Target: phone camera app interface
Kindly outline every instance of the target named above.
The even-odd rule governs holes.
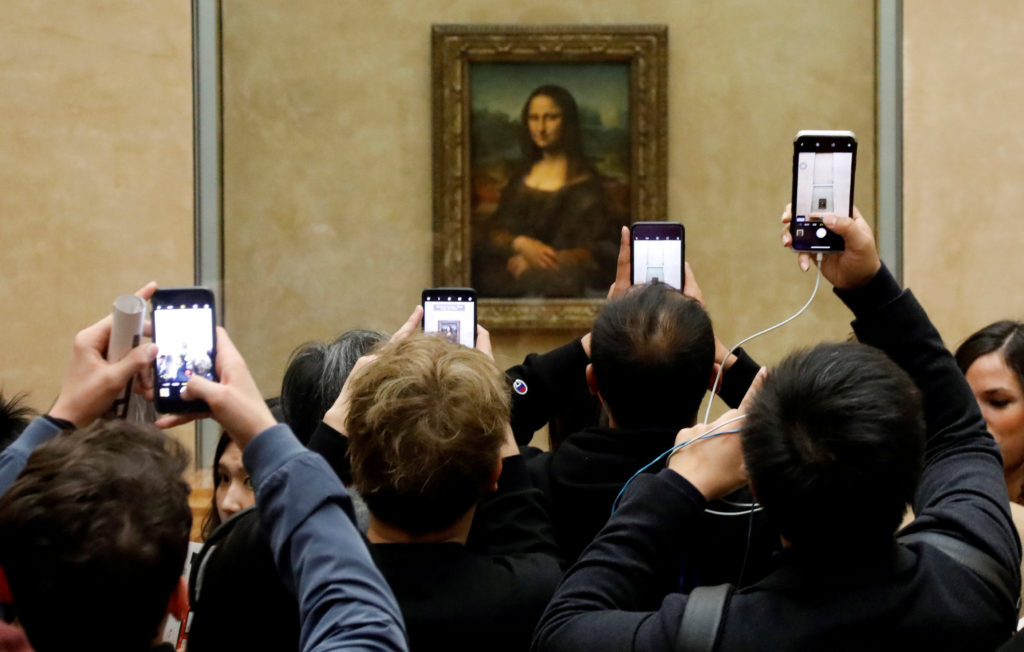
[[[458,343],[471,348],[474,346],[475,330],[475,305],[473,297],[443,294],[427,296],[424,301],[424,333],[439,333],[451,342]]]
[[[852,152],[826,151],[807,151],[798,153],[797,164],[797,188],[794,211],[794,237],[808,249],[826,249],[831,248],[824,241],[830,232],[821,224],[821,218],[816,215],[831,213],[843,216],[851,215],[850,197],[851,191],[853,156]],[[818,148],[842,147],[842,143],[814,143]]]
[[[681,289],[683,285],[682,252],[682,241],[679,229],[670,227],[646,227],[634,233],[633,252],[634,285],[658,281],[668,284],[677,289]]]
[[[159,350],[156,362],[160,398],[178,398],[182,388],[194,374],[213,380],[213,311],[208,304],[177,305],[158,305],[154,307],[154,329]]]

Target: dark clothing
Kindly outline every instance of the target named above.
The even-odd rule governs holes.
[[[277,424],[263,431],[250,441],[243,452],[243,463],[251,472],[256,495],[256,507],[262,528],[266,532],[281,581],[296,596],[300,614],[299,649],[305,652],[345,649],[374,650],[406,650],[407,642],[399,606],[385,580],[373,562],[353,522],[354,516],[347,492],[321,457],[305,449],[286,424]]]
[[[557,270],[531,269],[516,279],[507,271],[506,264],[514,252],[506,245],[496,245],[493,238],[484,238],[476,244],[472,263],[473,285],[481,295],[498,297],[521,296],[570,297],[585,295],[587,289],[604,292],[594,284],[614,276],[614,259],[612,251],[617,249],[619,219],[610,214],[601,181],[595,174],[577,182],[568,183],[558,190],[546,191],[527,187],[524,175],[513,178],[504,189],[486,232],[504,234],[498,238],[502,243],[520,235],[538,240],[556,250],[584,249],[590,255],[572,264],[565,264]]]
[[[992,650],[1010,635],[1017,619],[1013,608],[973,572],[929,544],[893,544],[878,551],[846,550],[841,555],[792,547],[779,556],[779,568],[759,583],[737,590],[726,605],[717,649],[863,650],[868,649]],[[988,434],[973,395],[933,326],[910,292],[902,291],[884,268],[865,288],[837,293],[857,315],[853,326],[860,340],[883,350],[912,376],[922,393],[928,434],[926,465],[913,505],[917,518],[905,531],[938,531],[961,539],[987,554],[1019,580],[1020,545],[1009,512],[998,447]],[[677,552],[686,546],[690,530],[706,506],[705,498],[684,478],[669,470],[636,479],[613,517],[563,582],[537,630],[536,650],[674,650],[688,596],[665,589],[679,571]]]
[[[192,565],[189,581],[189,600],[192,616],[188,639],[188,652],[220,651],[233,649],[252,650],[261,649],[285,651],[299,649],[299,608],[296,599],[285,587],[278,575],[267,536],[261,526],[255,507],[239,513],[218,527],[206,542]],[[269,625],[237,627],[233,623],[264,623]]]
[[[527,650],[533,631],[562,574],[548,514],[543,507],[540,492],[531,486],[522,456],[505,457],[497,491],[486,496],[478,506],[466,545],[455,543],[408,543],[370,544],[378,566],[394,592],[403,613],[412,650]],[[328,461],[339,475],[350,475],[347,453],[347,439],[323,423],[310,440],[310,446],[333,455]],[[332,443],[322,447],[318,442],[333,437]]]
[[[593,426],[572,434],[553,452],[528,451],[528,465],[534,485],[541,489],[548,501],[560,550],[569,562],[575,561],[608,520],[615,500],[627,481],[639,470],[673,446],[678,429],[612,429]],[[703,584],[741,581],[741,574],[748,580],[760,578],[772,568],[772,555],[780,546],[778,536],[762,512],[732,517],[704,514],[694,531],[700,533],[689,550],[680,572],[679,587],[687,589]],[[513,393],[513,429],[520,443],[526,443],[533,434],[581,383],[585,386],[585,369],[589,361],[578,339],[548,353],[529,355],[522,364],[507,370],[506,375],[526,385],[526,394]],[[738,405],[758,370],[758,365],[740,349],[737,360],[724,375],[721,396],[731,406]],[[749,503],[749,493],[744,491],[729,497],[736,502]],[[653,474],[665,466],[664,460],[657,461],[647,470]],[[719,511],[736,512],[737,508],[719,504]]]

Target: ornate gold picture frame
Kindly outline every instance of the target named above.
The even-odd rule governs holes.
[[[438,286],[475,286],[479,294],[479,321],[490,329],[519,328],[572,329],[589,327],[614,276],[614,262],[619,240],[619,226],[633,222],[666,220],[667,118],[667,26],[661,25],[511,26],[499,25],[436,25],[432,27],[434,284]]]

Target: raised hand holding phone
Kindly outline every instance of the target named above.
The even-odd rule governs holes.
[[[882,266],[871,227],[857,208],[853,207],[853,217],[830,215],[824,216],[824,223],[837,234],[845,239],[845,251],[825,256],[820,263],[822,275],[836,288],[842,290],[861,286],[871,279]],[[783,232],[782,241],[784,246],[789,247],[794,243],[789,229],[793,218],[788,204],[782,215]],[[813,254],[799,251],[798,263],[805,272],[814,264]]]
[[[200,375],[193,375],[185,386],[183,400],[202,401],[210,409],[208,414],[198,413],[176,414],[163,417],[155,423],[158,428],[167,428],[183,424],[204,416],[213,416],[242,450],[259,433],[277,423],[265,402],[243,358],[231,340],[226,330],[216,326],[216,381]]]

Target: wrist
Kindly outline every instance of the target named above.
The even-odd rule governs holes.
[[[345,427],[346,416],[338,410],[332,407],[331,409],[326,412],[323,418],[323,422],[332,429],[344,437],[347,437],[347,433]]]
[[[62,430],[72,430],[77,427],[74,423],[68,420],[55,416],[51,413],[48,413],[41,416],[46,420],[53,425]]]
[[[76,428],[81,425],[85,425],[86,417],[81,410],[76,409],[66,401],[65,402],[60,395],[55,403],[45,416],[56,422],[70,424],[70,428]]]
[[[262,401],[253,411],[249,417],[238,424],[235,429],[226,424],[222,423],[225,429],[238,446],[244,450],[247,445],[260,434],[277,424],[277,420]]]

